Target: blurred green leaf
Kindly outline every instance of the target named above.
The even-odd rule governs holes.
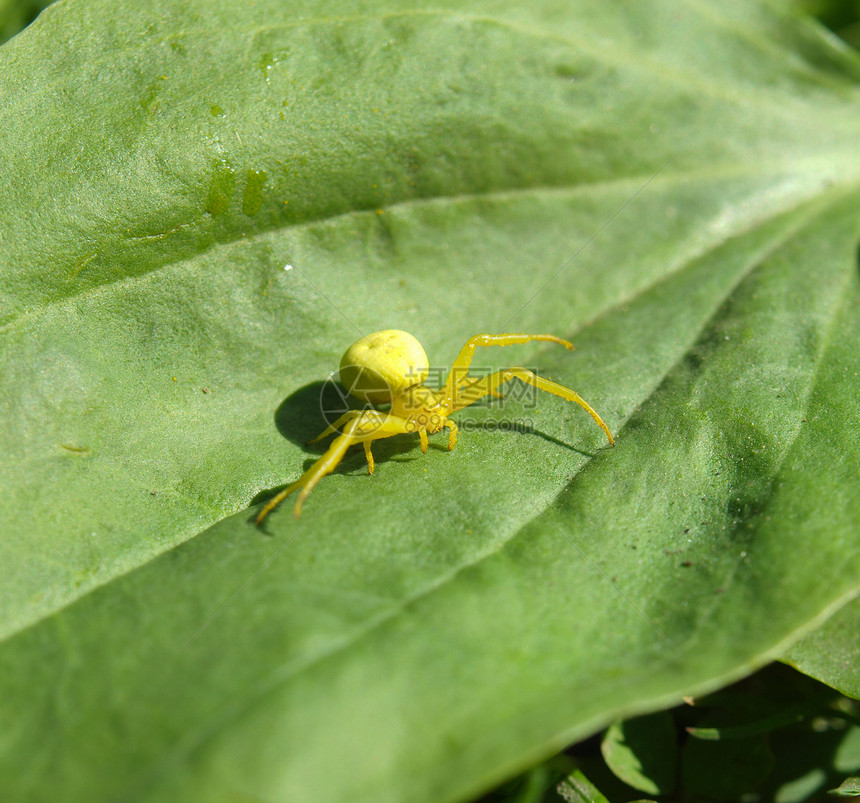
[[[839,787],[829,791],[830,794],[839,797],[855,797],[860,796],[860,778],[853,777],[846,779]]]
[[[53,0],[0,0],[0,44],[17,34],[34,20]]]
[[[574,770],[559,786],[559,792],[567,803],[609,803],[607,799],[585,775],[581,770]]]
[[[753,2],[540,3],[526,7],[451,3],[422,8],[377,0],[344,14],[341,3],[66,1],[0,48],[0,154],[17,176],[0,184],[0,481],[5,491],[0,517],[0,797],[27,801],[456,800],[476,794],[606,724],[723,685],[763,664],[856,592],[860,575],[858,239],[860,235],[860,60],[816,29]],[[298,522],[281,509],[261,532],[251,523],[259,502],[317,456],[301,445],[320,430],[319,388],[357,335],[391,326],[414,332],[441,369],[477,331],[549,331],[575,340],[577,352],[529,347],[480,354],[482,368],[527,364],[583,393],[619,437],[614,450],[580,408],[550,397],[465,410],[457,450],[421,453],[407,438],[380,444],[373,479],[355,454],[314,492]]]
[[[855,47],[860,46],[860,0],[769,0],[772,4],[792,10],[802,16],[807,14],[815,17],[847,42]]]
[[[804,704],[799,704],[793,708],[789,708],[771,716],[755,721],[733,726],[711,727],[691,727],[687,729],[688,733],[695,738],[712,741],[743,738],[769,733],[773,730],[799,721],[809,708]]]
[[[624,721],[611,725],[602,739],[601,752],[608,766],[618,778],[634,788],[649,794],[660,795],[670,794],[675,789],[678,758],[678,746],[673,717],[665,711]]]

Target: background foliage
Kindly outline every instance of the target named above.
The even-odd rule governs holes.
[[[856,389],[860,358],[858,159],[860,58],[811,22],[759,2],[542,2],[527,9],[479,2],[415,8],[374,0],[344,16],[339,3],[151,4],[66,0],[0,48],[0,154],[22,177],[0,185],[0,413],[2,577],[0,584],[0,791],[6,800],[71,800],[464,800],[615,721],[705,696],[778,657],[856,697],[860,430]],[[297,522],[283,509],[260,531],[251,524],[258,503],[316,457],[301,444],[320,428],[320,386],[357,335],[390,326],[413,331],[440,367],[477,331],[550,331],[576,341],[577,352],[528,346],[480,355],[486,369],[524,363],[576,388],[603,414],[619,441],[611,450],[583,411],[554,398],[470,409],[458,449],[421,454],[407,438],[380,445],[372,480],[356,454],[318,488]],[[612,728],[604,744],[614,769],[636,725]],[[678,733],[678,716],[655,714],[656,728]],[[671,794],[664,776],[648,794]]]

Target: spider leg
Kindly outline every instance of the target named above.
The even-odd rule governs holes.
[[[459,383],[458,382],[457,393],[459,393],[465,387],[474,382],[479,380],[473,377],[465,375]],[[504,398],[504,393],[494,389],[489,395],[495,398],[501,399]]]
[[[567,400],[577,403],[587,411],[608,437],[610,445],[614,445],[614,438],[604,421],[592,407],[573,390],[537,375],[527,369],[514,367],[498,371],[467,387],[465,393],[452,401],[452,411],[460,410],[470,405],[489,393],[501,384],[515,378]]]
[[[375,411],[369,411],[349,410],[341,416],[333,423],[326,428],[322,433],[306,442],[307,445],[317,442],[336,432],[340,432],[343,425],[349,421],[355,418]]]
[[[458,428],[456,424],[448,419],[444,419],[442,426],[448,428],[450,431],[448,447],[449,451],[454,449],[457,440]]]
[[[485,347],[494,345],[503,346],[515,344],[522,344],[533,341],[541,341],[557,343],[573,350],[573,345],[567,341],[552,335],[544,334],[531,335],[527,334],[479,334],[469,339],[460,352],[453,364],[446,381],[445,392],[445,398],[452,403],[456,397],[458,388],[467,378],[468,370],[474,355],[475,350],[478,346]],[[495,395],[495,387],[487,393]],[[455,407],[451,409],[460,409]]]
[[[301,489],[294,511],[296,518],[300,515],[303,502],[322,478],[333,471],[341,461],[349,446],[363,442],[371,474],[373,469],[373,461],[369,451],[369,445],[371,441],[409,432],[403,419],[375,411],[366,411],[350,419],[344,428],[343,433],[334,439],[326,452],[294,483],[283,489],[262,508],[255,521],[258,525],[288,496],[297,490]]]

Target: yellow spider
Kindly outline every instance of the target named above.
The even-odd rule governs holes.
[[[328,449],[297,481],[283,489],[264,506],[256,518],[257,525],[290,494],[302,488],[293,515],[300,516],[303,503],[318,482],[337,467],[349,446],[363,443],[369,472],[374,473],[374,462],[370,445],[372,441],[406,433],[418,433],[423,453],[428,449],[428,436],[446,428],[450,431],[448,447],[451,451],[456,443],[458,428],[449,416],[488,395],[498,396],[497,387],[514,378],[582,406],[607,435],[610,445],[614,445],[613,436],[599,414],[574,391],[519,367],[507,368],[479,378],[467,376],[475,350],[479,346],[522,344],[532,341],[554,342],[572,350],[572,343],[551,335],[505,334],[480,334],[473,337],[462,348],[449,373],[444,387],[437,390],[424,386],[429,370],[427,357],[419,342],[410,334],[397,330],[385,330],[362,337],[343,354],[339,374],[341,383],[356,397],[372,404],[390,404],[390,411],[370,409],[348,411],[309,443],[314,443],[336,432],[340,432]]]

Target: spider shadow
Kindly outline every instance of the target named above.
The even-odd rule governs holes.
[[[274,416],[274,422],[277,429],[282,436],[294,444],[305,447],[308,440],[321,432],[326,427],[326,421],[322,413],[323,409],[336,409],[343,404],[332,382],[316,381],[300,388],[283,400],[276,409]],[[322,444],[311,444],[308,449],[314,451],[323,451]]]
[[[347,398],[343,390],[331,381],[315,381],[299,389],[282,401],[275,412],[274,419],[276,427],[283,437],[307,451],[317,455],[323,454],[330,444],[333,435],[310,445],[308,441],[323,431],[327,425],[349,409],[361,409],[358,402]],[[410,451],[410,439],[391,438],[373,442],[374,457],[379,452],[380,459],[403,452]],[[340,465],[349,464],[353,455],[358,454],[360,459],[354,462],[358,465],[365,463],[363,453],[350,450]],[[305,460],[304,471],[318,458],[312,457]],[[400,448],[389,448],[393,443],[406,444]]]
[[[486,421],[482,422],[472,422],[460,424],[462,433],[478,430],[499,432],[503,434],[521,434],[537,436],[548,442],[588,458],[594,458],[596,453],[585,451],[540,430],[535,429],[533,425],[514,421]]]

